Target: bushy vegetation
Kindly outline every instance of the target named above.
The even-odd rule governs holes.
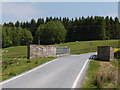
[[[39,26],[36,32],[35,36],[37,40],[36,40],[37,42],[39,38],[36,37],[40,37],[41,43],[42,44],[47,44],[58,43],[65,42],[65,40],[67,32],[66,30],[60,21],[54,21],[56,22],[51,21],[46,24],[43,24]]]
[[[27,22],[21,22],[17,21],[15,24],[11,22],[7,23],[4,23],[2,31],[3,31],[3,47],[13,46],[20,45],[25,45],[31,43],[37,44],[40,38],[40,43],[43,44],[52,44],[66,42],[82,41],[95,40],[106,40],[115,39],[116,37],[120,37],[120,23],[117,17],[114,19],[111,17],[104,17],[106,18],[98,16],[92,17],[93,16],[85,18],[83,17],[73,19],[73,17],[70,21],[70,19],[65,17],[61,18],[55,17],[46,17],[46,21],[42,18],[38,18],[37,22],[33,19],[32,18],[30,22],[26,21]]]
[[[118,48],[114,49],[114,56],[118,58],[120,58],[120,49],[116,49]]]
[[[14,27],[16,26],[11,27],[7,27],[3,26],[2,29],[2,47],[17,46],[24,45],[28,45],[26,44],[32,43],[33,39],[33,37],[30,31],[25,29],[23,29],[20,27]]]

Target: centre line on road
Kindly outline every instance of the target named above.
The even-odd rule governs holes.
[[[86,65],[89,60],[88,58],[87,60],[79,73],[73,84],[72,88],[76,88],[77,83],[84,69]]]

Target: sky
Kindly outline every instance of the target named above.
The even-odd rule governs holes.
[[[120,0],[0,0],[3,2],[116,2],[120,1]]]
[[[69,17],[70,19],[76,17],[80,17],[85,16],[83,17],[92,16],[108,16],[117,17],[118,15],[118,2],[2,2],[2,23],[7,22],[16,22],[17,20],[20,21],[30,21],[33,17],[36,21],[37,19],[38,18],[43,17],[43,18],[52,16],[53,17]]]

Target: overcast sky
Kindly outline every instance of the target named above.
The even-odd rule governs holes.
[[[85,16],[83,17],[92,16],[108,16],[117,17],[118,15],[118,3],[116,2],[43,2],[45,3],[41,2],[3,2],[2,5],[2,23],[7,22],[16,22],[17,20],[20,21],[28,21],[33,18],[36,19],[40,17],[44,17],[43,18],[51,16],[56,17],[70,17],[68,18],[77,17]]]

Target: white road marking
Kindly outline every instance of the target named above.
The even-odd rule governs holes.
[[[9,79],[2,82],[0,84],[1,85],[13,80],[18,78],[29,73],[38,69],[46,65],[55,61],[60,60],[58,59],[58,58],[51,61],[45,63],[41,65],[30,70],[22,74],[21,74]]]
[[[79,73],[73,84],[72,88],[76,88],[77,83],[84,69],[86,65],[89,60],[88,58],[87,60]]]

